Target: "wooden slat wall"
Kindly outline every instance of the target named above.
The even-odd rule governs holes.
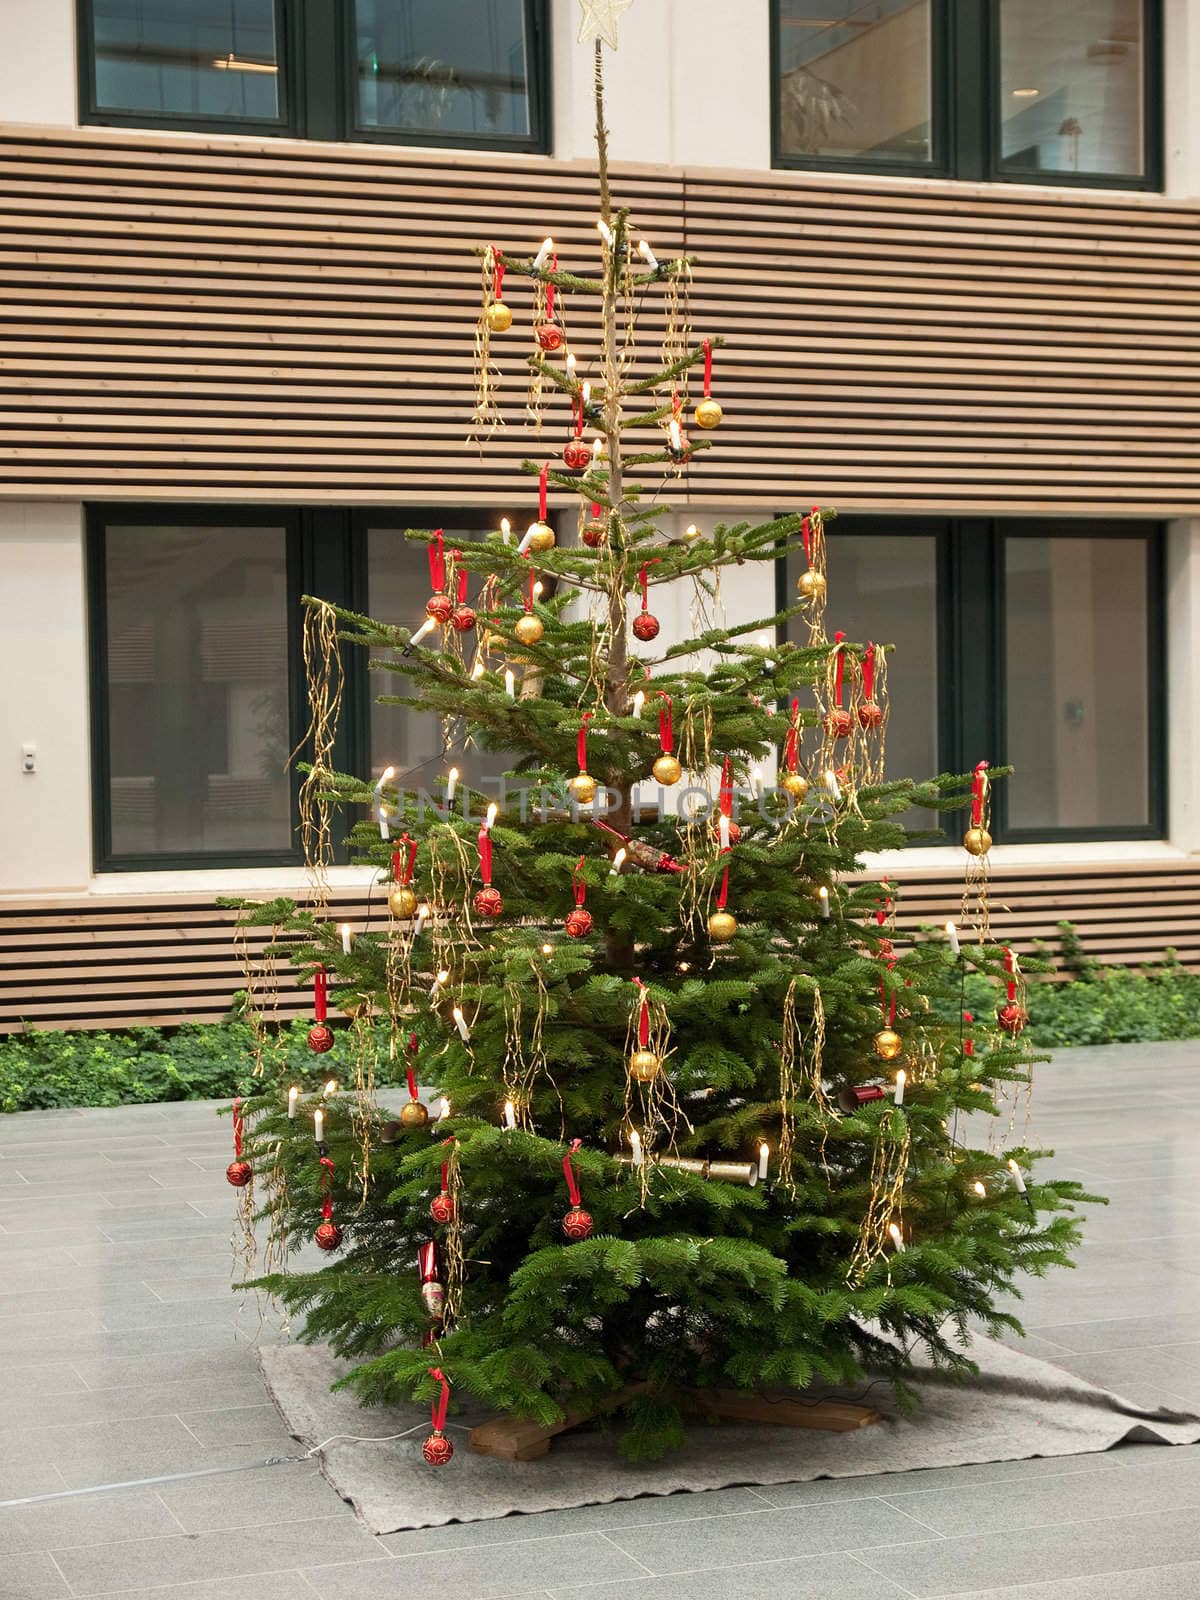
[[[0,126],[0,495],[27,497],[511,504],[519,459],[539,446],[520,424],[529,299],[527,285],[512,287],[521,330],[501,340],[512,423],[483,455],[464,448],[479,271],[469,245],[490,238],[521,251],[552,231],[569,266],[595,258],[593,177],[583,164],[280,141],[234,141],[103,130],[55,131]],[[774,509],[814,499],[843,507],[1158,515],[1200,513],[1200,211],[1152,197],[825,178],[802,174],[622,169],[614,187],[662,256],[685,248],[701,256],[692,311],[696,330],[727,333],[716,381],[729,420],[674,493],[717,506]],[[571,338],[584,363],[595,343],[579,310]],[[652,345],[662,298],[649,295]]]
[[[25,1028],[93,1028],[219,1020],[244,984],[244,971],[234,931],[235,914],[202,895],[46,898],[36,901],[0,901],[0,1034]],[[1057,954],[1059,921],[1075,923],[1086,951],[1103,964],[1159,963],[1169,947],[1188,970],[1200,969],[1200,864],[1162,862],[1049,870],[1040,867],[994,871],[991,896],[993,936],[1028,954],[1040,940]],[[904,931],[959,918],[962,874],[957,864],[901,878],[898,925]],[[382,927],[387,907],[378,894],[370,901],[355,891],[332,896],[329,918],[359,927]],[[286,978],[277,996],[280,1017],[309,1014],[311,1000]],[[247,946],[257,960],[268,937],[265,931],[249,930]]]

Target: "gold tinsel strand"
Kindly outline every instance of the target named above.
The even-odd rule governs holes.
[[[626,1126],[640,1131],[645,1163],[639,1171],[644,1199],[651,1153],[676,1150],[676,1131],[682,1122],[691,1133],[691,1125],[681,1109],[667,1066],[671,1055],[669,1022],[664,1005],[651,999],[649,1003],[649,1041],[646,1047],[658,1057],[660,1065],[657,1074],[648,1082],[638,1081],[628,1070],[628,1062],[634,1050],[638,1049],[639,1017],[643,990],[639,990],[629,1018],[625,1043],[626,1079],[624,1107]]]
[[[978,944],[982,945],[990,941],[990,852],[977,856],[967,853],[961,912],[962,924],[974,930]],[[991,815],[991,784],[986,770],[983,775],[981,827],[990,833]]]
[[[358,1175],[361,1188],[359,1211],[365,1209],[369,1193],[370,1175],[371,1136],[376,1109],[375,1090],[378,1046],[371,1007],[360,1007],[352,1020],[352,1032],[354,1043],[354,1095],[350,1110],[351,1131],[358,1146]]]
[[[536,432],[540,433],[543,420],[543,396],[545,379],[539,363],[546,358],[536,337],[536,331],[546,320],[547,295],[545,282],[539,278],[535,281],[532,317],[533,343],[533,359],[530,369],[530,380],[526,398],[525,412],[527,420]]]
[[[307,746],[312,764],[302,783],[299,794],[300,833],[309,886],[309,901],[318,919],[326,912],[329,892],[328,869],[333,857],[332,820],[334,805],[329,793],[334,773],[332,759],[344,688],[344,674],[339,650],[334,609],[324,600],[305,608],[303,631],[303,655],[310,711],[309,726],[292,760]]]
[[[846,1277],[847,1283],[855,1287],[862,1283],[874,1261],[884,1255],[890,1237],[888,1228],[893,1222],[902,1227],[904,1184],[911,1147],[911,1131],[901,1112],[889,1112],[881,1123],[874,1147],[870,1180],[870,1195]],[[903,1131],[899,1132],[898,1122],[903,1124]]]
[[[444,1286],[445,1295],[443,1320],[440,1334],[453,1332],[461,1317],[465,1262],[463,1244],[463,1187],[457,1141],[448,1141],[446,1188],[453,1207],[451,1221],[446,1224],[442,1242],[441,1254],[445,1277]]]
[[[481,451],[483,440],[504,424],[499,404],[499,369],[493,364],[491,354],[491,333],[487,314],[494,297],[496,254],[490,245],[483,251],[481,271],[481,307],[476,325],[474,341],[474,388],[475,398],[468,443],[479,442]]]

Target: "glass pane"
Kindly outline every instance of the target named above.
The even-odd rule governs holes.
[[[198,118],[278,120],[281,114],[274,0],[92,0],[97,108]]]
[[[355,0],[358,126],[436,135],[474,137],[528,137],[531,131],[528,98],[528,62],[524,0],[458,0],[448,7],[443,0]]]
[[[1074,0],[1069,4],[1048,4],[1043,0],[1000,0],[1000,78],[1001,165],[1010,170],[1138,176],[1144,172],[1143,129],[1143,0]]]
[[[285,531],[268,527],[117,527],[107,529],[107,600],[112,849],[116,856],[287,850],[291,845],[288,688],[288,632]]]
[[[777,88],[781,145],[785,155],[928,163],[932,158],[931,117],[931,0],[779,0],[779,49],[780,81]]]
[[[436,715],[414,708],[379,703],[379,695],[412,693],[412,681],[401,673],[371,672],[368,687],[371,698],[370,750],[372,778],[377,777],[389,764],[395,768],[398,782],[410,789],[424,787],[432,797],[440,793],[438,782],[451,765],[457,766],[464,781],[483,793],[499,793],[499,778],[512,768],[514,757],[507,753],[482,750],[475,745],[463,748],[461,729],[452,728],[452,753],[444,753],[443,725]],[[413,626],[424,620],[424,606],[430,592],[427,546],[407,541],[399,528],[370,528],[367,533],[368,611],[378,621]],[[479,539],[479,531],[447,527],[443,530],[447,548]],[[476,633],[464,635],[464,652],[469,662],[473,657]],[[477,595],[479,583],[472,577],[469,593]]]
[[[1016,770],[1006,785],[1010,826],[1017,828],[1107,828],[1148,823],[1148,612],[1146,543],[1138,539],[1010,538],[1005,543],[1007,759]]]

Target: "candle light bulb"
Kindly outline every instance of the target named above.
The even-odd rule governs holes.
[[[541,948],[543,955],[549,956],[553,954],[553,945],[546,943],[544,943]]]
[[[641,1140],[637,1130],[631,1130],[629,1136],[632,1158],[632,1166],[637,1167],[642,1165],[644,1159]]]
[[[635,719],[641,717],[646,696],[644,691],[640,689],[634,693],[633,699],[632,714]]]
[[[431,618],[427,618],[410,637],[410,646],[418,644],[424,636],[433,630],[436,626],[435,621]]]
[[[951,954],[955,959],[959,958],[961,947],[957,928],[953,922],[946,922],[945,930],[950,946]]]
[[[469,1031],[462,1008],[457,1005],[452,1008],[452,1013],[456,1028],[463,1042],[469,1044],[470,1036]]]
[[[327,1098],[336,1092],[338,1087],[336,1079],[330,1079],[325,1084],[322,1091],[322,1097]]]
[[[460,774],[458,768],[452,766],[449,770],[447,777],[446,797],[447,805],[453,802]]]
[[[827,887],[823,885],[819,887],[818,892],[821,908],[821,915],[823,919],[828,920],[831,916],[829,891]]]
[[[314,1133],[315,1141],[319,1144],[323,1141],[324,1119],[324,1112],[318,1107],[314,1113]]]
[[[835,772],[831,769],[828,769],[825,774],[826,788],[833,800],[837,801],[841,799],[841,792]]]
[[[761,797],[763,790],[763,769],[759,766],[754,766],[751,771],[751,782],[753,791],[756,797]]]
[[[388,781],[389,782],[395,774],[395,768],[389,765],[385,768],[376,781],[374,788],[377,796]]]
[[[585,380],[582,385],[581,397],[584,408],[588,407],[590,403],[591,391],[591,386],[590,382]]]
[[[687,526],[684,536],[689,541],[698,538],[700,530],[694,523]]]
[[[414,929],[414,938],[419,936],[423,930],[424,926],[429,914],[429,907],[427,903],[421,903],[418,908]]]
[[[606,246],[611,249],[614,241],[612,232],[607,223],[602,219],[598,219],[596,224],[597,230]]]
[[[768,1174],[769,1153],[769,1145],[765,1142],[761,1142],[759,1148],[758,1171],[758,1177],[760,1181],[765,1180]]]
[[[645,238],[638,241],[638,252],[642,257],[651,271],[657,271],[659,263]]]
[[[384,804],[380,803],[378,809],[379,832],[382,840],[388,841],[390,837],[390,830],[388,820],[388,812],[387,808]]]
[[[492,827],[499,813],[499,807],[497,802],[493,801],[488,805],[484,821],[484,831],[490,833]]]
[[[901,1230],[895,1222],[889,1224],[888,1231],[897,1252],[904,1252],[905,1246]]]
[[[471,676],[472,680],[477,681],[484,675],[485,669],[482,659],[477,658],[472,668]]]
[[[513,669],[509,668],[505,672],[505,693],[507,698],[511,699],[515,699],[515,675]]]
[[[506,517],[502,517],[500,523],[500,530],[502,539],[505,544],[510,543],[511,531],[511,521]]]
[[[907,1075],[905,1069],[899,1069],[896,1074],[895,1083],[894,1102],[895,1106],[903,1106]]]
[[[509,1099],[504,1102],[504,1119],[505,1127],[509,1130],[515,1129],[516,1124],[514,1103]]]
[[[972,1186],[976,1195],[981,1198],[986,1198],[987,1191],[984,1184],[977,1180]]]
[[[544,590],[544,586],[541,580],[535,580],[531,590],[532,599],[535,603],[539,600]]]
[[[341,926],[341,940],[343,953],[348,956],[351,954],[351,929],[349,924],[345,924]]]
[[[517,548],[517,555],[524,555],[529,548],[535,535],[536,527],[536,523],[528,527]]]
[[[682,438],[679,422],[673,418],[668,425],[668,433],[671,450],[678,453],[682,450]]]
[[[574,353],[567,354],[565,365],[568,379],[573,382],[576,377],[576,369],[577,365]]]
[[[621,846],[614,855],[609,876],[618,876],[620,873],[627,854],[625,847]]]
[[[437,1120],[440,1122],[448,1119],[451,1114],[451,1103],[448,1097],[443,1096],[442,1100],[441,1109]]]
[[[600,436],[596,436],[593,441],[592,450],[592,456],[593,468],[600,461],[603,455],[604,447],[604,441]]]
[[[1015,1159],[1009,1159],[1007,1164],[1012,1174],[1015,1186],[1019,1194],[1023,1196],[1027,1194],[1026,1184],[1023,1175],[1019,1166]]]
[[[288,1090],[288,1118],[294,1120],[296,1115],[297,1103],[300,1092],[299,1087],[293,1086]]]
[[[533,261],[534,271],[541,271],[554,248],[553,238],[546,237]]]

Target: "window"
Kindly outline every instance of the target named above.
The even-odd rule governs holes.
[[[547,0],[322,0],[318,5],[298,0],[78,0],[81,121],[93,123],[293,134],[323,139],[381,140],[394,143],[543,150],[548,147]]]
[[[772,0],[774,145],[776,165],[1114,187],[1155,188],[1161,184],[1161,0],[896,0]]]
[[[298,775],[287,762],[308,726],[301,649],[301,593],[314,593],[387,621],[418,624],[430,586],[424,546],[406,541],[403,530],[449,520],[444,512],[419,507],[391,513],[322,508],[283,511],[254,508],[94,507],[89,512],[89,579],[96,870],[296,863],[300,858],[296,837]],[[376,702],[376,695],[407,693],[406,679],[367,672],[365,651],[348,651],[345,698],[334,759],[337,768],[369,776],[392,764],[412,788],[429,788],[446,765],[440,723],[428,713]],[[488,793],[512,763],[506,754],[456,747],[452,760],[467,781]],[[476,540],[499,520],[475,511],[459,514],[446,540]]]
[[[921,778],[942,770],[967,771],[979,758],[1014,767],[1014,775],[996,788],[992,832],[999,841],[1160,838],[1165,830],[1162,530],[1143,523],[1053,523],[842,516],[827,530],[830,570],[827,626],[862,642],[872,638],[896,645],[889,659],[888,773]],[[787,563],[786,602],[790,604],[802,562],[792,556]],[[790,636],[802,643],[807,632],[799,618],[790,624]],[[903,819],[910,828],[927,826],[922,814]]]

